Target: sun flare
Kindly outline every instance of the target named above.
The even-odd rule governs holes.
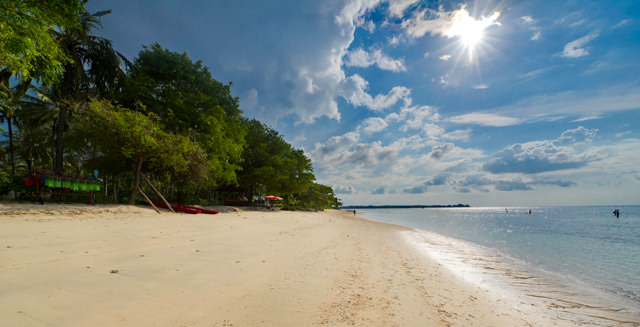
[[[457,10],[451,19],[451,26],[447,33],[447,37],[458,37],[461,44],[468,49],[470,56],[476,46],[483,41],[485,29],[492,25],[497,25],[501,24],[495,20],[500,16],[500,12],[494,12],[491,16],[481,18],[483,19],[477,20],[470,16],[469,12],[463,7]]]

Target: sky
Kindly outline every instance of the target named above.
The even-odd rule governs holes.
[[[257,119],[275,129],[296,148],[303,149],[313,163],[317,182],[331,186],[345,205],[422,204],[469,204],[473,206],[615,205],[640,203],[640,0],[603,1],[577,0],[467,1],[367,0],[228,1],[90,0],[86,7],[92,12],[111,8],[112,14],[104,17],[102,35],[113,41],[115,48],[133,61],[143,46],[156,42],[172,51],[183,52],[208,66],[214,78],[224,83],[233,82],[232,94],[239,97],[244,116]]]

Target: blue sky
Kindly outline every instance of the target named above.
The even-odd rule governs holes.
[[[318,182],[332,186],[345,204],[442,204],[467,203],[475,206],[640,204],[640,4],[637,0],[615,1],[493,1],[334,0],[326,1],[115,1],[91,0],[87,6],[91,12],[110,8],[114,12],[103,19],[103,35],[112,40],[115,47],[133,61],[142,46],[156,42],[174,51],[187,51],[193,60],[202,60],[220,82],[233,81],[232,93],[239,97],[245,116],[259,119],[282,133],[287,141],[304,150],[313,161]]]

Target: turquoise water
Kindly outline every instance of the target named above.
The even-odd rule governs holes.
[[[621,206],[617,207],[549,207],[527,208],[480,208],[406,209],[374,209],[358,210],[360,216],[368,219],[407,226],[418,229],[406,235],[415,245],[469,279],[500,286],[519,293],[527,300],[545,306],[561,319],[566,319],[581,325],[624,326],[640,326],[640,206]],[[620,209],[620,215],[617,219],[612,213],[614,209]]]

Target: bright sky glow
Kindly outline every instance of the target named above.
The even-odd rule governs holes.
[[[390,0],[155,1],[151,0],[124,1],[92,0],[86,6],[93,12],[110,8],[114,12],[103,19],[104,36],[112,40],[115,48],[133,61],[143,45],[156,42],[174,51],[187,51],[191,57],[209,67],[213,77],[225,83],[233,80],[232,93],[240,98],[240,106],[246,116],[268,123],[312,159],[318,182],[332,186],[345,204],[444,204],[467,203],[474,206],[640,204],[640,60],[640,0],[597,1],[493,0],[446,1]]]
[[[484,32],[486,28],[492,25],[500,25],[496,20],[500,16],[500,12],[494,12],[491,16],[477,20],[470,16],[468,11],[464,7],[456,11],[452,19],[452,24],[447,34],[450,37],[459,37],[463,45],[471,52],[477,44],[483,40]]]

